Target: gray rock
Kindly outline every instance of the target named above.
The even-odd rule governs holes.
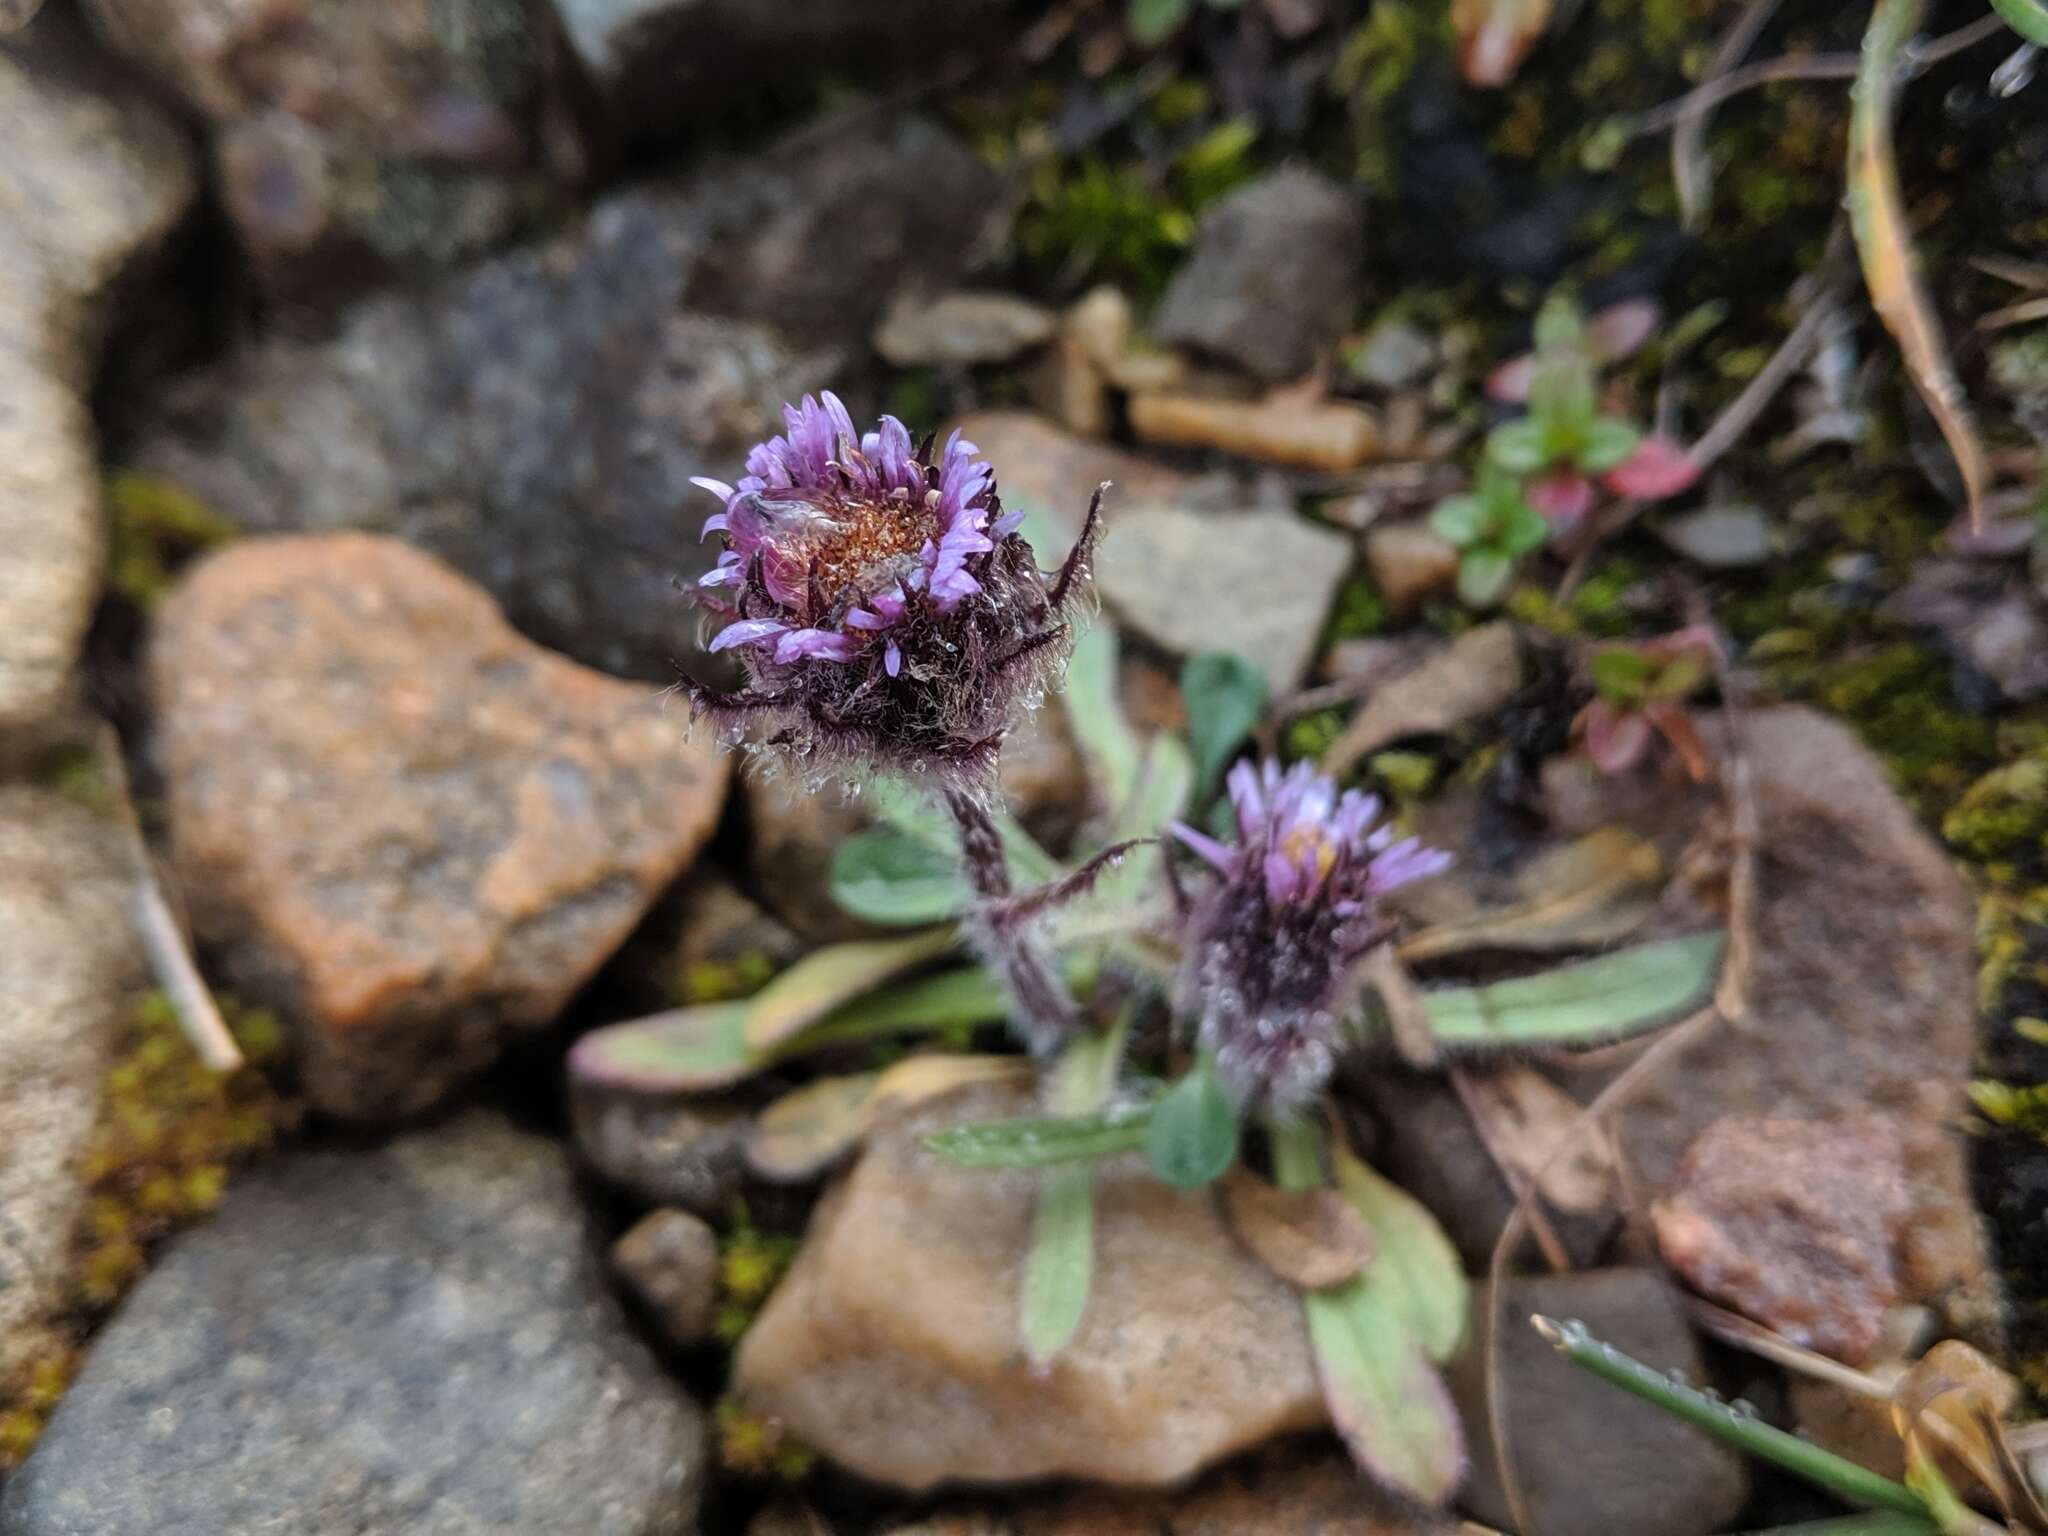
[[[666,1208],[650,1212],[613,1244],[610,1257],[613,1270],[648,1311],[669,1341],[682,1348],[700,1343],[711,1335],[720,1276],[717,1233],[704,1220],[680,1209]]]
[[[631,1334],[593,1249],[568,1165],[551,1143],[477,1114],[378,1151],[305,1153],[238,1178],[219,1216],[178,1238],[98,1340],[34,1454],[0,1496],[0,1531],[10,1536],[244,1536],[276,1531],[312,1536],[404,1531],[414,1536],[584,1531],[623,1536],[680,1536],[693,1531],[706,1465],[704,1417]]]
[[[1060,319],[1051,311],[1008,293],[963,290],[928,298],[910,292],[901,295],[893,302],[872,336],[876,353],[895,366],[944,365],[957,366],[1007,362],[1051,339]]]
[[[702,861],[659,901],[628,942],[611,973],[613,980],[626,983],[637,991],[624,1005],[648,1011],[741,994],[798,958],[805,945],[786,924],[742,893],[717,869]]]
[[[194,157],[176,125],[87,49],[63,12],[41,17],[0,54],[0,292],[0,531],[0,736],[29,727],[60,708],[97,595],[104,550],[103,507],[93,427],[87,399],[111,293],[175,226],[197,191]]]
[[[765,78],[798,79],[813,75],[929,69],[932,50],[984,31],[1004,14],[1003,0],[805,0],[800,4],[761,4],[751,0],[552,0],[564,30],[611,116],[625,130],[667,138],[729,106]]]
[[[1281,510],[1206,515],[1170,503],[1118,507],[1096,560],[1097,583],[1105,601],[1132,630],[1165,649],[1183,656],[1209,650],[1233,651],[1259,667],[1276,697],[1297,688],[1311,663],[1328,609],[1349,570],[1353,552],[1349,539]]]
[[[1671,519],[1658,529],[1659,537],[1676,552],[1709,569],[1736,569],[1762,565],[1772,554],[1771,524],[1761,509],[1751,505],[1707,508]]]
[[[1163,343],[1188,346],[1237,365],[1262,380],[1277,381],[1305,374],[1352,322],[1359,303],[1364,244],[1364,214],[1350,190],[1313,172],[1291,168],[1267,174],[1223,198],[1201,217],[1192,258],[1170,285],[1154,318],[1154,333]]]
[[[1999,564],[1956,559],[1934,559],[1920,563],[1904,586],[1884,606],[1886,616],[1934,630],[1957,656],[1993,682],[2007,698],[2020,703],[2048,694],[2048,605],[2023,582],[2011,580]]]
[[[87,0],[84,9],[104,39],[207,121],[222,207],[261,280],[294,303],[321,302],[368,287],[380,279],[441,269],[496,244],[549,205],[557,178],[543,162],[548,113],[543,110],[544,41],[521,0],[387,0],[368,8],[295,0],[210,0],[199,10],[188,0]]]
[[[972,238],[975,198],[993,199],[993,176],[961,146],[925,123],[883,119],[712,171],[687,186],[627,192],[598,205],[577,229],[554,242],[489,261],[429,292],[386,295],[348,309],[333,340],[315,345],[274,337],[168,391],[127,458],[177,483],[238,524],[256,531],[359,529],[392,533],[439,554],[488,588],[526,634],[613,674],[672,681],[678,661],[698,657],[694,614],[673,588],[706,569],[716,550],[697,535],[713,501],[688,483],[693,475],[737,476],[747,448],[780,425],[779,403],[831,382],[837,361],[854,353],[900,277],[949,280]]]
[[[699,1096],[661,1095],[610,1089],[572,1079],[570,1105],[572,1136],[579,1156],[592,1171],[647,1206],[672,1205],[705,1216],[720,1214],[743,1183],[745,1172],[744,1148],[753,1119],[741,1106]]]
[[[114,827],[80,806],[47,791],[20,786],[0,788],[0,1005],[0,1215],[0,1362],[29,1360],[62,1298],[61,1287],[87,1199],[83,1162],[124,1018],[147,973],[127,915],[128,866]]]
[[[1397,319],[1388,319],[1376,324],[1368,334],[1356,358],[1351,361],[1350,370],[1361,382],[1390,393],[1420,383],[1437,363],[1438,349],[1434,339],[1411,323]]]
[[[1499,1325],[1501,1379],[1516,1466],[1533,1525],[1547,1536],[1701,1536],[1733,1519],[1748,1495],[1748,1474],[1740,1456],[1671,1416],[1658,1412],[1566,1361],[1527,1325],[1531,1313],[1584,1322],[1596,1337],[1661,1370],[1685,1372],[1695,1382],[1703,1379],[1702,1357],[1673,1289],[1652,1270],[1610,1269],[1562,1275],[1511,1278],[1506,1288]],[[1497,1474],[1486,1406],[1482,1351],[1471,1344],[1446,1373],[1473,1441],[1471,1471],[1458,1499],[1463,1508],[1486,1523],[1507,1529],[1513,1518]],[[1483,1319],[1476,1318],[1467,1338],[1484,1338]],[[1484,1309],[1485,1285],[1475,1285],[1475,1306]]]

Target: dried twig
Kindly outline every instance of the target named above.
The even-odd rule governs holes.
[[[1707,212],[1713,177],[1712,165],[1704,149],[1705,132],[1714,103],[1710,100],[1685,114],[1678,123],[1672,141],[1673,176],[1680,204],[1682,224],[1686,229],[1697,229]],[[1707,68],[1702,84],[1710,83],[1737,67],[1777,8],[1779,0],[1751,0],[1723,38]]]
[[[244,1056],[231,1035],[192,956],[187,940],[168,902],[136,814],[118,738],[110,725],[103,724],[96,738],[96,755],[111,792],[130,852],[133,880],[129,905],[140,943],[186,1037],[208,1068],[222,1073],[243,1067]]]

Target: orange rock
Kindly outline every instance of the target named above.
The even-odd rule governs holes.
[[[544,1026],[620,942],[655,896],[689,864],[719,818],[728,768],[689,733],[687,710],[652,689],[607,678],[544,650],[514,633],[488,595],[431,557],[384,537],[336,535],[245,541],[202,563],[162,607],[149,656],[174,862],[199,932],[237,990],[277,1005],[296,1025],[309,1093],[322,1108],[352,1119],[377,1119],[418,1112],[493,1059],[511,1034]]]

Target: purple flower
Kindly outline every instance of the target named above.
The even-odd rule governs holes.
[[[1199,1045],[1213,1054],[1223,1082],[1241,1104],[1285,1113],[1305,1106],[1325,1086],[1343,1042],[1346,1021],[1358,1002],[1357,962],[1392,932],[1379,910],[1379,899],[1398,886],[1441,872],[1450,856],[1411,839],[1396,841],[1392,827],[1379,822],[1379,799],[1338,788],[1306,762],[1285,771],[1271,761],[1236,765],[1227,780],[1237,826],[1237,841],[1228,845],[1177,822],[1174,835],[1209,865],[1213,883],[1184,901],[1185,935],[1178,1008],[1195,1023]]]
[[[737,484],[697,479],[724,504],[704,525],[727,546],[700,582],[702,603],[722,622],[708,649],[735,652],[746,672],[747,688],[730,694],[690,685],[698,707],[729,721],[764,713],[780,728],[776,740],[823,766],[935,774],[950,785],[979,789],[990,783],[1000,739],[1063,663],[1071,642],[1071,613],[1085,595],[1086,559],[1099,525],[1099,491],[1079,540],[1060,571],[1048,577],[1016,530],[1021,517],[1002,513],[992,470],[956,432],[935,456],[931,439],[916,446],[902,423],[885,415],[876,430],[860,435],[840,400],[828,392],[784,409],[787,431],[753,448]]]

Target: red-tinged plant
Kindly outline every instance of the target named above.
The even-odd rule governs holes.
[[[1706,681],[1723,656],[1718,639],[1710,627],[1694,625],[1655,639],[1607,645],[1595,651],[1589,664],[1596,696],[1576,717],[1572,733],[1596,768],[1608,775],[1620,775],[1636,765],[1658,736],[1665,739],[1695,783],[1706,780],[1711,770],[1706,751],[1690,714],[1688,702]]]

